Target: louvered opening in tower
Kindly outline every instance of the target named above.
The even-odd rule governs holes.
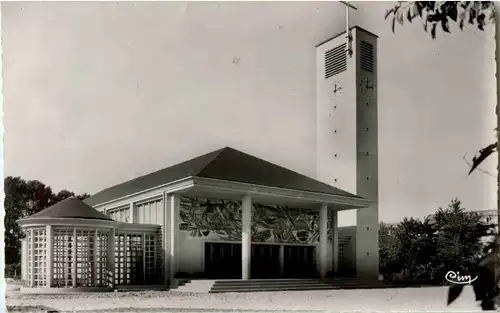
[[[360,45],[360,65],[361,69],[365,71],[372,72],[374,71],[374,50],[373,45],[367,42],[361,40]]]
[[[346,70],[347,68],[346,43],[341,45],[330,50],[325,53],[325,79],[329,78],[338,74]]]

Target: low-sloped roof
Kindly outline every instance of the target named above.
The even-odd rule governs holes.
[[[254,184],[263,186],[274,187],[303,191],[351,197],[363,199],[360,197],[311,178],[253,156],[229,147],[226,147],[161,170],[142,176],[106,189],[84,200],[88,205],[96,205],[116,199],[188,177],[210,178],[228,181]]]
[[[67,198],[39,212],[24,219],[25,220],[30,220],[44,218],[69,218],[67,219],[75,218],[90,219],[103,220],[107,220],[112,221],[111,218],[96,210],[92,207],[78,199],[74,198]]]

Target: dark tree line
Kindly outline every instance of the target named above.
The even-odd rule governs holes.
[[[488,221],[478,213],[465,210],[462,206],[460,201],[455,198],[446,209],[439,208],[435,214],[424,219],[406,218],[398,224],[392,225],[381,223],[379,232],[380,272],[386,280],[407,284],[411,282],[418,284],[442,285],[445,281],[445,276],[448,271],[457,271],[463,273],[470,272],[486,254],[485,248],[493,241],[495,230],[495,225]]]
[[[12,264],[20,262],[20,251],[21,245],[20,241],[23,237],[22,231],[16,220],[36,213],[60,201],[70,197],[76,197],[82,200],[90,196],[88,194],[76,195],[72,192],[67,190],[62,190],[56,193],[48,186],[37,180],[26,181],[20,177],[15,177],[9,176],[4,179],[4,185],[5,199],[4,203],[5,213],[4,224],[5,264]]]

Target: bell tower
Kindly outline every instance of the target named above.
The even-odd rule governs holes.
[[[359,27],[352,27],[346,32],[316,46],[316,69],[317,148],[316,161],[317,179],[323,182],[373,201],[370,207],[357,210],[356,251],[356,268],[359,278],[378,278],[379,257],[378,252],[378,133],[377,98],[377,36]],[[335,264],[337,257],[338,247],[333,246]],[[338,223],[334,216],[332,222]]]

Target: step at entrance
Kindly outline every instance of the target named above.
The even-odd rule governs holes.
[[[180,286],[177,288],[172,290],[177,292],[198,293],[209,293],[213,286],[215,281],[213,280],[206,280],[200,279],[202,280],[190,280],[185,282]]]
[[[243,292],[277,291],[296,291],[342,289],[358,289],[383,288],[384,286],[381,282],[369,283],[365,283],[356,278],[346,278],[344,279],[328,279],[324,280],[316,279],[254,279],[245,281],[241,280],[216,280],[210,290],[210,293]]]
[[[163,285],[117,285],[115,288],[115,292],[124,292],[139,291],[152,290],[159,291],[166,290],[166,287]]]

